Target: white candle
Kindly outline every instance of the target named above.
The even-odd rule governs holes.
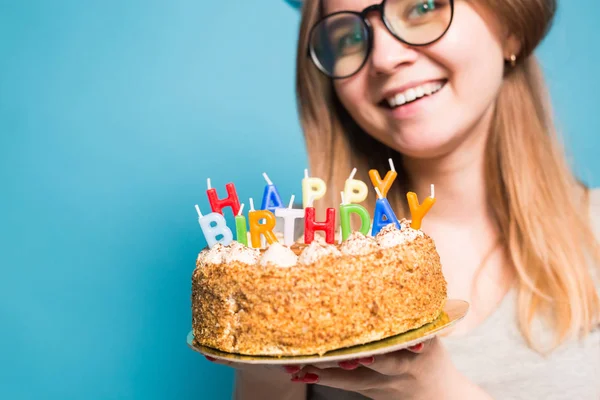
[[[294,233],[295,229],[295,220],[300,218],[304,218],[305,214],[305,209],[293,209],[293,202],[295,197],[296,196],[292,195],[289,203],[288,208],[276,208],[275,213],[276,217],[280,217],[283,219],[284,243],[287,247],[293,245],[295,241],[295,237]]]
[[[361,203],[367,198],[368,194],[368,188],[366,184],[362,181],[353,178],[358,170],[354,168],[351,173],[349,177],[345,182],[344,190],[345,200],[348,204],[353,203]]]

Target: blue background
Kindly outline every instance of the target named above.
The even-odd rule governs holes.
[[[204,245],[193,205],[197,203],[207,211],[205,178],[211,177],[215,188],[234,180],[242,199],[261,197],[264,183],[260,173],[267,171],[285,199],[299,190],[306,159],[294,101],[294,56],[299,14],[283,0],[257,1],[128,0],[82,1],[0,1],[0,265],[0,399],[226,399],[231,395],[232,371],[209,363],[185,346],[185,337],[190,328],[190,279],[197,253]],[[596,97],[600,90],[600,47],[597,38],[600,2],[590,1],[563,1],[556,25],[540,52],[550,85],[559,124],[574,155],[573,162],[581,178],[594,185],[600,176],[600,163],[596,154],[599,142],[600,114]]]

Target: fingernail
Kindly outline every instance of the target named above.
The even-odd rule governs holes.
[[[348,361],[343,361],[338,363],[339,367],[346,370],[353,370],[359,367],[359,364],[357,360],[346,360]]]
[[[320,380],[319,379],[318,375],[312,373],[308,373],[302,378],[302,382],[312,384],[316,383]]]
[[[298,366],[284,366],[283,368],[287,373],[292,374],[299,372],[302,369]]]
[[[419,344],[409,347],[410,350],[416,352],[418,352],[422,350],[424,346],[424,344],[423,343],[419,343]]]
[[[364,366],[370,365],[374,363],[374,357],[372,356],[370,357],[361,358],[357,360],[359,364],[366,365]]]
[[[215,358],[208,356],[205,355],[205,358],[209,361],[213,362],[216,361],[216,358]]]

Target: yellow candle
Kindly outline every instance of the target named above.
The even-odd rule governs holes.
[[[271,244],[278,241],[273,232],[273,230],[276,224],[276,219],[273,213],[267,210],[257,210],[255,211],[250,211],[248,214],[252,247],[257,248],[261,248],[261,234],[265,237],[268,243]],[[261,224],[260,221],[264,219],[266,221]]]
[[[346,202],[350,204],[354,202],[354,204],[363,202],[367,198],[368,194],[368,188],[366,184],[362,181],[354,179],[356,172],[356,168],[354,168],[351,173],[349,178],[346,180],[344,188],[344,197]]]
[[[302,181],[303,203],[303,208],[311,206],[314,201],[320,199],[325,195],[326,191],[326,184],[322,179],[314,177],[309,177],[307,169],[305,172],[305,176]]]
[[[411,228],[416,229],[420,229],[423,218],[432,207],[436,200],[434,196],[434,185],[431,185],[431,195],[424,200],[422,204],[419,204],[418,198],[416,193],[412,192],[407,192],[407,198],[410,210],[412,222],[411,223]]]

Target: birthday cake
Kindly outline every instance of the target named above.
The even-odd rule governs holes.
[[[230,353],[271,356],[321,355],[329,351],[379,340],[418,328],[437,319],[441,314],[447,298],[446,283],[433,239],[419,229],[422,217],[434,202],[433,194],[420,205],[414,193],[407,194],[413,220],[398,220],[384,196],[391,181],[371,177],[379,197],[372,222],[368,212],[362,205],[346,201],[359,199],[360,190],[348,190],[339,210],[341,220],[340,235],[335,234],[335,209],[328,208],[326,222],[316,223],[312,200],[319,196],[304,196],[307,202],[302,209],[292,209],[294,218],[304,217],[304,236],[298,240],[290,235],[291,230],[285,229],[282,237],[273,233],[276,215],[286,217],[281,201],[273,210],[269,210],[269,201],[263,201],[263,210],[249,210],[249,236],[239,203],[231,196],[234,191],[228,190],[232,208],[236,217],[236,241],[231,230],[223,226],[222,210],[199,218],[208,218],[213,222],[199,221],[210,246],[199,253],[192,277],[192,329],[196,344]],[[358,214],[362,222],[360,229],[352,230],[350,213]],[[321,185],[303,185],[305,189],[324,192]]]

